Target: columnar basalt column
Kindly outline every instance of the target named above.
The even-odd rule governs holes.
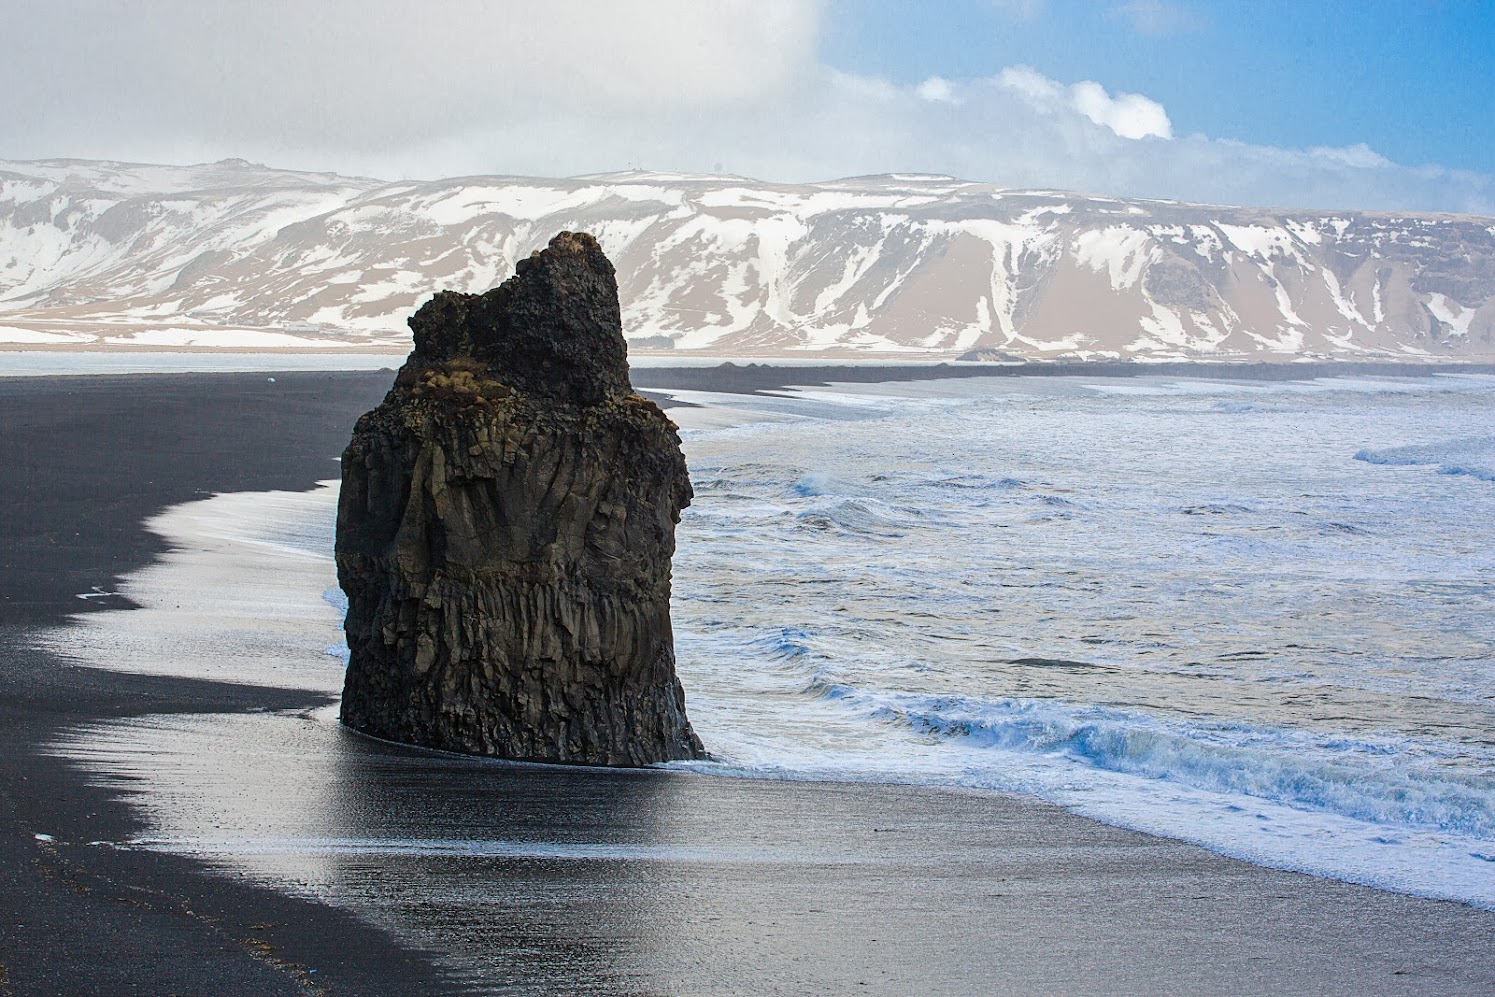
[[[449,750],[527,760],[605,765],[638,765],[704,755],[687,718],[675,666],[669,604],[675,526],[692,493],[676,429],[658,407],[631,389],[613,267],[590,235],[562,232],[543,250],[519,262],[514,278],[482,295],[439,292],[410,319],[416,345],[383,403],[359,420],[344,458],[336,547],[339,580],[350,601],[345,629],[351,654],[340,715],[348,727],[385,739]]]

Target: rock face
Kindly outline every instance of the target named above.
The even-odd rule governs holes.
[[[1495,362],[1495,217],[1464,215],[1243,208],[1029,190],[905,173],[790,186],[723,177],[638,172],[567,179],[469,177],[416,184],[283,171],[230,162],[178,168],[69,160],[0,165],[0,341],[131,344],[140,333],[189,330],[197,346],[408,344],[403,319],[436,288],[486,289],[531,232],[590,226],[628,233],[622,290],[631,348],[723,356],[805,355],[804,351],[947,359],[985,348],[1026,360]],[[1428,182],[1429,201],[1455,201],[1454,184]],[[1466,200],[1491,204],[1489,189]]]
[[[342,703],[343,723],[385,739],[449,750],[527,760],[605,765],[637,765],[705,754],[690,726],[675,669],[669,602],[675,524],[693,495],[675,428],[658,407],[630,387],[614,269],[590,235],[562,232],[541,252],[519,262],[515,277],[483,295],[439,292],[410,319],[416,345],[382,405],[360,418],[344,457],[336,543],[339,582],[350,600],[346,629],[351,654]]]

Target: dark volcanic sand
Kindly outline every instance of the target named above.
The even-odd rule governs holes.
[[[163,548],[161,540],[140,528],[141,520],[165,507],[216,491],[306,488],[314,479],[332,476],[354,419],[382,396],[389,374],[223,375],[0,379],[0,717],[0,882],[6,910],[0,928],[0,976],[14,994],[305,994],[314,983],[336,993],[439,993],[439,978],[426,962],[344,913],[201,873],[197,863],[173,857],[84,846],[90,840],[120,841],[144,830],[129,810],[85,784],[79,773],[36,749],[69,725],[145,713],[236,712],[316,705],[307,694],[122,674],[64,665],[28,648],[27,633],[118,600],[78,600],[76,593],[113,589],[113,578],[142,566]],[[56,843],[38,842],[37,833],[54,835]]]
[[[1030,801],[931,788],[758,782],[667,772],[614,772],[521,766],[415,752],[312,724],[303,738],[281,738],[285,723],[257,712],[325,706],[315,694],[112,673],[62,664],[26,648],[28,633],[99,605],[75,597],[147,562],[161,542],[138,528],[145,515],[211,491],[302,488],[331,475],[354,418],[383,395],[389,373],[159,376],[0,381],[0,559],[0,794],[0,876],[8,915],[0,924],[0,971],[14,994],[233,993],[437,993],[446,988],[437,960],[489,991],[532,993],[1265,993],[1484,994],[1495,992],[1495,914],[1259,868],[1170,841],[1114,829]],[[146,714],[225,714],[209,727],[263,737],[271,756],[223,757],[223,778],[245,802],[233,813],[202,815],[204,827],[260,809],[266,822],[288,807],[328,837],[438,839],[476,843],[476,854],[384,853],[331,859],[336,896],[433,950],[430,959],[340,910],[284,896],[180,857],[88,844],[150,833],[112,792],[91,788],[79,768],[37,752],[71,725]],[[262,830],[223,823],[222,836]],[[723,390],[681,377],[669,385]],[[776,380],[822,380],[794,370]]]

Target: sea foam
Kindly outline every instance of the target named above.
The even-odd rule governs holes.
[[[1396,466],[1433,466],[1440,474],[1467,476],[1495,483],[1495,436],[1458,439],[1377,449],[1362,449],[1355,454],[1355,459],[1374,464]]]
[[[686,434],[698,497],[682,524],[675,613],[679,656],[695,723],[719,761],[695,768],[756,777],[910,781],[1032,794],[1109,822],[1183,838],[1256,862],[1495,907],[1495,748],[1487,739],[1495,632],[1488,579],[1495,564],[1483,524],[1495,517],[1492,495],[1461,490],[1451,472],[1429,478],[1376,474],[1367,461],[1479,467],[1491,437],[1468,437],[1470,426],[1495,426],[1495,380],[1326,380],[1246,385],[1159,381],[1045,386],[962,385],[958,398],[892,397],[868,405],[869,386],[816,389],[815,406],[833,405],[836,389],[860,396],[838,414],[832,439],[815,418]],[[1376,450],[1371,440],[1415,433],[1454,443]]]

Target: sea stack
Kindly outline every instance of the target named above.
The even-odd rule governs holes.
[[[591,235],[563,232],[517,266],[515,276],[484,295],[439,292],[410,319],[415,347],[382,404],[359,419],[343,459],[336,545],[338,576],[350,604],[345,624],[350,656],[340,713],[344,725],[380,738],[446,750],[532,761],[627,766],[704,756],[690,725],[676,674],[669,604],[675,525],[693,495],[675,425],[631,387],[614,269]]]

